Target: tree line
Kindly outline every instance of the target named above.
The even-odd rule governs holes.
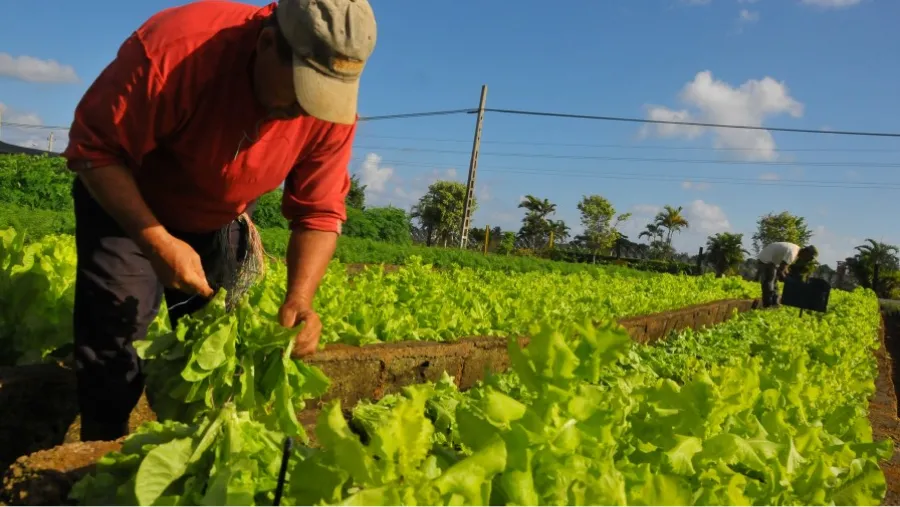
[[[499,228],[473,227],[468,233],[468,244],[471,249],[484,249],[497,254],[545,257],[583,262],[596,262],[603,258],[626,258],[687,265],[701,265],[719,276],[742,276],[753,279],[757,270],[755,255],[764,245],[785,240],[805,247],[814,236],[804,218],[785,211],[760,216],[751,239],[752,254],[744,248],[744,235],[725,232],[709,236],[705,244],[703,257],[676,251],[672,246],[673,238],[691,227],[681,208],[666,204],[633,240],[621,232],[622,225],[633,218],[630,213],[619,213],[609,199],[597,194],[584,196],[576,205],[583,233],[572,236],[569,224],[554,218],[558,204],[534,195],[527,195],[517,207],[524,211],[519,229],[506,231]],[[369,207],[366,202],[366,187],[355,174],[346,200],[348,219],[344,226],[344,235],[397,244],[417,243],[432,246],[458,246],[466,186],[458,181],[435,181],[409,211],[394,207]],[[71,191],[72,173],[66,170],[63,158],[20,155],[0,155],[0,201],[5,222],[18,223],[25,219],[15,209],[61,212],[52,217],[41,215],[42,222],[57,218],[55,223],[29,224],[36,228],[40,225],[52,233],[69,232],[73,228]],[[841,262],[841,273],[827,265],[816,266],[814,275],[849,289],[858,286],[873,289],[883,298],[900,298],[900,247],[867,238],[864,243],[856,247],[854,255]],[[261,196],[253,218],[261,228],[288,228],[281,214],[281,191],[277,190]],[[473,203],[473,213],[478,207],[477,198]]]

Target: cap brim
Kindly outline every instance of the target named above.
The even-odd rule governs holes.
[[[293,73],[294,87],[299,104],[307,114],[324,121],[341,124],[352,124],[356,122],[359,85],[359,80],[352,82],[347,82],[325,75],[309,65],[301,59],[295,56],[293,62],[294,69]]]

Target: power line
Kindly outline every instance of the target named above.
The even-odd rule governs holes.
[[[589,115],[507,109],[485,108],[487,112],[516,115],[578,119],[637,123],[674,125],[753,130],[771,131],[797,133],[822,134],[857,136],[900,138],[900,133],[871,132],[855,131],[803,129],[797,128],[771,127],[725,124],[668,120],[658,120],[611,116]]]
[[[564,147],[628,149],[651,150],[717,151],[732,152],[730,151],[743,152],[769,151],[765,148],[676,146],[648,145],[616,144],[572,143],[537,141],[495,141],[487,140],[481,142],[485,144],[519,146],[553,146]],[[786,148],[778,147],[775,151],[784,152],[862,152],[885,153],[899,153],[900,149],[884,148]],[[398,136],[386,136],[367,134],[359,134],[356,139],[374,139],[397,140],[424,142],[443,142],[448,143],[471,144],[471,140],[459,139]]]
[[[858,162],[795,162],[761,161],[722,160],[704,159],[655,158],[598,156],[586,155],[536,154],[510,152],[480,152],[485,156],[579,160],[590,160],[624,162],[676,163],[730,165],[782,166],[838,167],[881,168],[900,168],[900,163]],[[469,154],[465,150],[448,150],[424,148],[418,148],[354,145],[354,148],[379,151],[388,150],[414,152],[453,154]]]
[[[383,115],[363,117],[359,117],[358,121],[363,122],[393,119],[403,119],[463,114],[471,112],[471,109],[456,109],[454,110],[444,110],[423,112]],[[0,122],[0,127],[5,126],[9,126],[21,128],[64,130],[69,130],[69,127],[49,125],[41,125],[13,122]]]
[[[40,125],[3,121],[5,122],[0,123],[0,127],[4,127],[9,126],[21,128],[32,129],[42,129],[65,130],[69,130],[69,127],[56,126],[48,125]]]
[[[477,112],[477,110],[471,109],[457,109],[453,110],[447,110],[426,112],[410,113],[396,114],[365,117],[359,117],[358,121],[361,122],[381,120],[392,119],[400,119],[426,117],[451,115],[471,113]]]
[[[822,188],[900,190],[900,183],[867,181],[861,182],[846,182],[834,180],[804,180],[790,179],[764,180],[749,178],[704,176],[643,173],[636,174],[599,172],[574,172],[537,168],[520,168],[500,166],[490,166],[479,170],[485,172],[573,177],[586,177],[657,182],[702,183],[766,186],[803,187]],[[431,169],[444,164],[437,163],[433,164],[409,161],[391,160],[380,160],[383,165]],[[363,158],[353,157],[353,161],[363,161]]]

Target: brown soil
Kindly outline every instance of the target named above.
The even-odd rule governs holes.
[[[147,400],[146,395],[142,395],[138,402],[137,406],[133,410],[129,419],[129,432],[133,432],[142,424],[147,421],[155,421],[156,417]],[[71,425],[69,426],[64,438],[63,443],[71,443],[80,442],[80,415],[77,415]]]
[[[887,492],[883,505],[900,505],[900,444],[900,420],[898,420],[898,397],[897,388],[900,384],[897,380],[900,373],[900,363],[900,318],[883,313],[883,322],[881,335],[882,345],[876,353],[879,374],[876,380],[876,392],[870,400],[870,411],[869,415],[873,430],[873,437],[877,440],[889,438],[894,442],[894,457],[881,464],[887,483]]]
[[[74,373],[67,366],[55,363],[30,366],[0,368],[0,441],[0,471],[4,470],[19,457],[43,449],[48,449],[63,443],[67,429],[78,414],[76,399]]]
[[[11,505],[72,505],[67,499],[71,486],[92,470],[98,460],[107,453],[118,450],[121,446],[121,441],[105,442],[73,443],[38,452],[19,458],[6,472],[3,477],[3,487],[0,491],[0,503]]]

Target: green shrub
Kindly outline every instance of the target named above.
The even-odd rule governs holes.
[[[352,208],[347,209],[347,221],[343,227],[343,234],[350,237],[373,240],[388,243],[406,245],[411,243],[410,225],[410,218],[403,209],[392,207],[383,207],[381,208],[367,208],[363,210]]]
[[[411,244],[410,225],[410,218],[404,210],[392,207],[358,209],[353,207],[347,207],[347,220],[342,229],[345,236],[361,238],[397,244]],[[281,212],[282,190],[278,189],[263,195],[257,202],[253,217],[255,223],[259,229],[289,229],[289,224]]]
[[[276,228],[287,229],[289,226],[288,222],[284,217],[281,210],[282,197],[283,193],[280,189],[265,194],[258,199],[253,215],[253,220],[257,227],[262,228]]]
[[[57,211],[71,211],[73,207],[71,190],[74,174],[66,168],[64,159],[59,157],[20,155],[0,155],[0,204],[17,205],[30,209],[41,209]]]
[[[0,203],[0,229],[12,227],[26,234],[26,241],[38,240],[48,235],[59,234],[75,234],[75,218],[72,211],[59,211],[35,209],[30,209],[14,204]]]

